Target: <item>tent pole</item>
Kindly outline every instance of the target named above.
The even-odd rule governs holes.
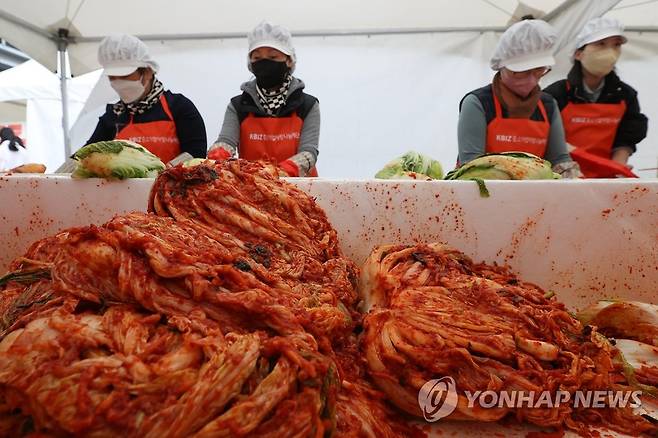
[[[65,160],[69,158],[72,153],[69,130],[69,113],[68,109],[69,105],[68,96],[68,88],[67,51],[69,42],[68,33],[68,29],[64,29],[60,28],[58,31],[58,47],[59,69],[61,96],[62,116],[62,127],[64,140]]]

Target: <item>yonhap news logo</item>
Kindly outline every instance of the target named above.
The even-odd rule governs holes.
[[[562,405],[569,405],[574,408],[624,408],[628,407],[635,409],[642,407],[641,395],[643,391],[615,391],[605,390],[568,392],[568,391],[497,391],[489,390],[485,391],[464,391],[465,405],[469,408],[477,407],[486,409],[497,408],[524,408],[549,409],[556,408]],[[418,402],[426,421],[433,422],[446,417],[453,413],[457,407],[459,400],[455,380],[449,376],[438,379],[434,379],[426,382],[418,392]]]
[[[456,389],[456,383],[452,377],[447,376],[440,379],[434,379],[427,382],[420,389],[418,395],[418,401],[424,417],[427,422],[434,422],[451,414],[457,408],[458,396]]]

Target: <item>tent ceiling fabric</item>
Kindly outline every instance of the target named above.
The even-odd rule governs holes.
[[[243,35],[262,19],[284,24],[294,32],[325,32],[415,29],[446,29],[502,28],[508,25],[515,12],[521,13],[528,8],[519,7],[520,2],[529,8],[549,13],[563,4],[581,0],[462,0],[409,0],[402,2],[395,0],[366,0],[355,2],[348,0],[313,2],[311,7],[298,0],[252,0],[248,2],[237,2],[233,0],[196,0],[185,2],[170,0],[32,0],[26,1],[0,0],[0,36],[53,70],[56,66],[56,43],[43,34],[54,35],[58,27],[68,27],[73,37],[88,44],[72,44],[71,49],[71,62],[74,74],[81,74],[99,66],[90,54],[94,48],[80,46],[95,45],[99,37],[118,32],[132,33],[139,36],[154,35],[167,39],[176,35],[211,36],[221,34]],[[627,26],[654,26],[658,21],[658,3],[644,0],[624,0],[609,14],[623,20]],[[33,31],[26,31],[15,24],[14,18],[32,26]]]
[[[63,19],[70,19],[82,37],[101,36],[118,31],[136,34],[189,34],[202,33],[245,32],[264,18],[285,24],[293,30],[318,30],[396,28],[505,26],[518,3],[514,0],[459,0],[414,0],[403,2],[395,0],[353,2],[349,0],[339,0],[315,2],[310,7],[297,0],[252,0],[248,2],[238,2],[226,0],[196,0],[189,2],[165,0],[34,0],[19,2],[12,0],[1,0],[2,9],[43,29],[53,29],[63,23]],[[525,0],[530,7],[548,11],[560,4],[562,0]]]

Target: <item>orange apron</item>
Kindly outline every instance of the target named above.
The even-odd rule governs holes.
[[[501,105],[497,97],[494,92],[493,96],[496,114],[494,119],[487,125],[487,135],[486,152],[491,153],[510,152],[515,151],[531,153],[539,157],[543,158],[545,154],[550,130],[550,125],[545,108],[540,98],[538,105],[543,121],[536,121],[528,119],[510,118],[503,118]]]
[[[584,175],[588,178],[602,178],[613,177],[617,174],[625,174],[618,172],[618,166],[611,160],[612,148],[619,124],[626,111],[626,102],[622,101],[617,104],[593,103],[568,103],[561,112],[567,142],[577,148],[572,154],[572,158],[579,164]],[[601,159],[587,159],[597,157]],[[581,149],[583,153],[578,153]]]
[[[118,132],[115,139],[122,139],[132,141],[143,146],[155,155],[159,157],[162,162],[167,163],[180,154],[180,142],[177,136],[176,127],[168,104],[163,93],[159,99],[163,109],[169,120],[157,121],[141,123],[134,123],[132,114],[131,113],[129,123]]]
[[[286,117],[255,117],[251,112],[242,122],[240,128],[240,134],[239,153],[240,157],[249,160],[263,160],[278,164],[297,154],[303,124],[303,120],[295,113]],[[318,176],[317,171],[314,166],[309,172],[309,176]]]

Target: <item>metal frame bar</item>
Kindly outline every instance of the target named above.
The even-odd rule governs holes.
[[[341,30],[311,31],[294,31],[294,38],[305,37],[330,37],[353,36],[393,35],[416,34],[439,33],[462,32],[502,32],[507,28],[503,26],[490,26],[476,27],[452,27],[430,28],[384,28]],[[246,32],[227,32],[223,33],[176,34],[159,34],[135,35],[143,41],[165,40],[169,41],[192,40],[225,39],[237,39],[246,38]],[[98,42],[104,37],[100,36],[90,36],[88,37],[77,37],[71,42],[80,43]]]
[[[22,52],[0,41],[0,68],[5,67],[10,68],[23,62],[29,60],[29,57]]]
[[[505,31],[507,27],[501,26],[489,26],[485,27],[458,27],[424,28],[371,29],[349,30],[305,31],[298,31],[294,32],[294,38],[305,37],[327,37],[360,36],[403,35],[440,33],[473,32],[496,32],[501,33]],[[225,33],[176,34],[159,34],[135,35],[143,41],[169,41],[239,39],[246,38],[246,33],[229,32]],[[71,43],[96,43],[101,41],[105,37],[97,36],[92,36],[88,37],[77,37],[71,38]],[[658,26],[631,26],[624,29],[629,32],[658,32]]]
[[[56,36],[48,31],[37,26],[27,21],[6,12],[0,9],[0,18],[1,18],[16,25],[39,35],[47,39],[52,40],[55,44],[56,40]]]
[[[62,120],[63,136],[64,144],[65,160],[72,154],[70,136],[68,85],[67,53],[69,44],[68,31],[67,29],[58,29],[57,46],[59,61],[59,69],[61,98]]]

